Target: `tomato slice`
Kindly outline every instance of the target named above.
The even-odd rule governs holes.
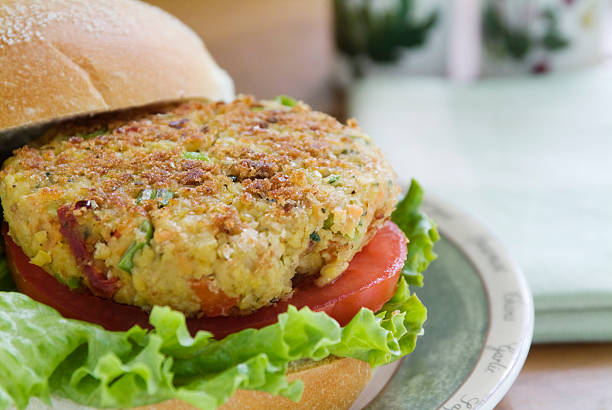
[[[325,312],[336,319],[342,325],[346,325],[363,306],[377,312],[391,297],[395,291],[400,272],[406,258],[406,238],[400,229],[391,222],[387,222],[376,234],[372,240],[355,256],[341,276],[331,284],[320,288],[312,283],[300,285],[289,300],[280,302],[274,305],[262,308],[249,315],[233,317],[207,317],[187,319],[187,326],[192,333],[202,330],[209,330],[217,338],[248,328],[259,328],[276,322],[278,314],[286,311],[290,304],[298,308],[309,306],[312,310]],[[7,246],[7,256],[12,267],[13,276],[19,290],[36,300],[57,309],[64,317],[96,323],[109,330],[126,330],[136,324],[142,327],[149,327],[149,314],[137,307],[117,303],[109,299],[100,298],[87,291],[73,291],[39,267],[30,263],[28,258],[8,234],[8,227],[5,222],[2,232]]]

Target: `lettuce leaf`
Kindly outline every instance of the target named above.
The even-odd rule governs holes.
[[[96,407],[133,407],[178,398],[204,409],[215,408],[224,402],[239,388],[265,391],[299,401],[302,389],[302,382],[287,383],[285,375],[289,362],[300,359],[320,360],[332,354],[341,357],[352,357],[367,361],[375,367],[397,359],[411,351],[426,316],[426,310],[414,295],[410,296],[403,279],[398,294],[389,303],[391,307],[375,315],[365,308],[344,328],[324,313],[290,307],[287,313],[279,315],[279,322],[259,330],[247,329],[219,341],[213,340],[208,332],[199,332],[194,339],[188,333],[183,315],[168,308],[154,307],[150,321],[155,327],[150,333],[136,326],[127,332],[109,332],[95,325],[63,318],[54,310],[16,292],[4,292],[0,300],[0,377],[0,407],[5,408],[12,404],[24,409],[30,397],[39,397],[48,404],[51,391],[81,404]]]
[[[414,178],[406,195],[397,205],[391,217],[392,221],[400,227],[410,241],[408,248],[407,259],[403,268],[402,273],[409,285],[418,286],[423,286],[423,276],[422,274],[430,263],[437,257],[433,250],[434,243],[440,238],[435,222],[420,210],[424,195],[424,191]]]
[[[149,319],[154,329],[145,331],[137,326],[126,332],[109,332],[96,325],[62,318],[56,311],[17,292],[0,291],[0,410],[13,405],[22,410],[33,396],[49,403],[51,393],[62,396],[81,404],[97,407],[133,407],[177,398],[203,409],[213,409],[225,402],[237,389],[260,390],[298,401],[304,388],[300,380],[290,383],[284,378],[290,361],[302,359],[320,360],[331,355],[361,359],[376,367],[397,360],[413,350],[427,315],[426,309],[408,287],[434,257],[432,246],[437,237],[434,222],[418,211],[423,191],[413,182],[406,199],[402,201],[393,217],[409,238],[406,274],[401,278],[395,294],[377,314],[364,308],[343,328],[327,314],[290,306],[287,312],[280,315],[277,323],[258,330],[248,329],[231,335],[220,341],[214,340],[209,332],[200,332],[193,338],[187,330],[184,315],[164,307],[154,307]],[[0,263],[0,281],[4,273]]]

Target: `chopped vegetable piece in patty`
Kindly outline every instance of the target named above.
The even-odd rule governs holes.
[[[166,305],[194,316],[205,314],[244,314],[292,296],[294,275],[312,276],[319,287],[332,282],[344,271],[353,257],[389,218],[399,192],[392,169],[369,137],[361,132],[354,120],[345,125],[285,96],[273,101],[257,101],[249,97],[240,97],[232,103],[192,101],[104,115],[73,122],[48,132],[38,143],[21,148],[5,163],[0,175],[0,195],[12,237],[30,259],[34,259],[45,271],[66,283],[82,283],[99,296],[148,310],[154,305]],[[228,303],[222,310],[212,308],[220,298]]]

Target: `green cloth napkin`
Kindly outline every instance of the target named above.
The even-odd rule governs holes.
[[[357,83],[350,92],[349,111],[382,148],[404,184],[415,176],[427,190],[473,214],[493,229],[524,270],[533,293],[536,311],[535,342],[588,341],[612,340],[612,64],[586,71],[537,77],[492,78],[468,85],[453,84],[444,79],[427,77],[370,77]]]

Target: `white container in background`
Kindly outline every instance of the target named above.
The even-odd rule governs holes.
[[[568,70],[592,65],[602,60],[605,53],[606,26],[609,22],[609,0],[334,0],[336,45],[339,51],[339,65],[342,79],[348,81],[356,76],[375,75],[401,75],[420,74],[445,75],[460,81],[469,81],[482,76],[534,73]]]
[[[607,0],[486,0],[483,5],[482,18],[482,36],[483,50],[482,71],[483,75],[500,75],[520,73],[541,73],[580,68],[598,63],[602,58],[608,7]]]

